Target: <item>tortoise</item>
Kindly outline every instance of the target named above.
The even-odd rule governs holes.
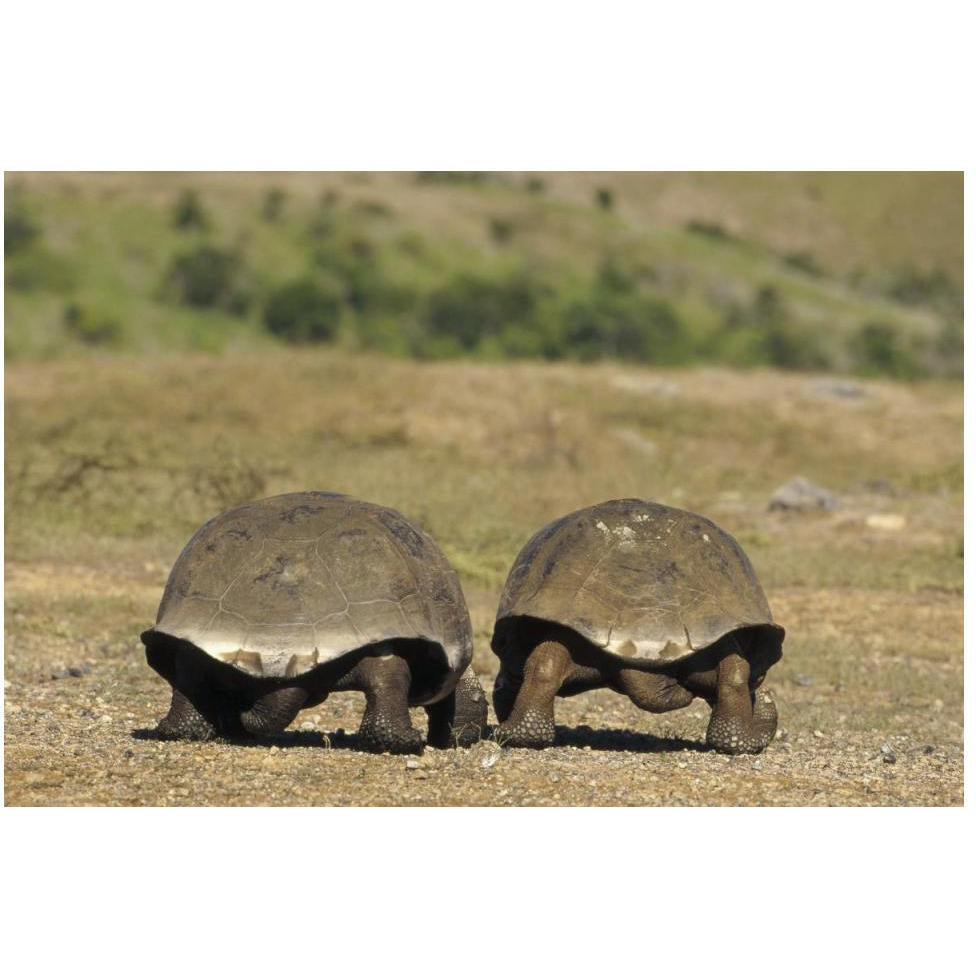
[[[479,738],[487,720],[487,698],[470,668],[473,646],[470,620],[457,575],[432,539],[397,511],[337,493],[314,491],[275,496],[233,508],[205,523],[185,546],[168,578],[154,626],[141,635],[149,665],[172,685],[172,705],[155,730],[161,738],[203,739],[273,733],[284,730],[302,708],[319,705],[333,690],[365,692],[366,704],[357,743],[367,751],[422,752],[423,736],[412,726],[408,707],[423,706],[428,714],[428,743],[437,747],[471,743]]]
[[[682,708],[701,696],[712,708],[705,743],[726,753],[761,752],[776,733],[777,711],[771,694],[758,690],[769,668],[781,658],[785,630],[773,622],[769,607],[751,564],[735,539],[708,519],[694,513],[637,499],[607,501],[566,515],[539,530],[522,549],[510,571],[498,610],[491,646],[502,663],[494,685],[493,704],[501,724],[494,734],[505,745],[540,748],[554,743],[554,699],[605,686],[626,695],[637,706],[653,713]]]

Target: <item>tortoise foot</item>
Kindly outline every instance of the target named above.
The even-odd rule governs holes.
[[[555,740],[555,727],[552,719],[539,709],[526,708],[516,721],[503,722],[495,731],[494,738],[501,746],[508,747],[542,749],[553,745]]]

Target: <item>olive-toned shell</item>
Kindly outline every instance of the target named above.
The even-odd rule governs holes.
[[[603,651],[639,663],[675,661],[707,646],[734,630],[763,624],[766,644],[773,643],[773,659],[779,659],[784,631],[772,622],[770,609],[751,564],[734,538],[703,516],[636,499],[610,501],[569,514],[545,526],[524,546],[511,570],[499,605],[492,647],[502,657],[507,651],[512,622],[524,616],[569,626]]]
[[[213,657],[263,677],[293,676],[368,645],[396,638],[421,638],[439,645],[446,659],[443,686],[451,675],[460,674],[470,661],[473,649],[470,619],[456,574],[432,539],[394,510],[333,493],[310,492],[281,495],[247,504],[221,514],[203,525],[184,548],[167,581],[154,630],[190,642]]]

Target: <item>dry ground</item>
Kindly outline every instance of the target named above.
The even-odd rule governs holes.
[[[962,396],[958,384],[861,384],[861,396],[840,396],[806,376],[715,371],[653,372],[610,367],[423,365],[315,353],[215,359],[200,357],[16,364],[6,374],[5,800],[8,805],[367,804],[563,805],[574,804],[958,805],[963,801],[962,634]],[[788,629],[785,657],[767,679],[779,701],[782,733],[761,757],[728,758],[704,751],[705,705],[662,716],[647,715],[611,693],[595,693],[557,703],[558,747],[539,754],[485,743],[465,752],[428,751],[419,761],[357,753],[354,733],[362,705],[355,695],[338,695],[299,717],[293,730],[257,746],[160,743],[147,733],[168,704],[167,688],[145,664],[137,636],[152,620],[166,574],[182,545],[202,519],[244,498],[304,488],[338,489],[399,508],[431,530],[459,569],[476,628],[476,671],[489,688],[495,665],[488,646],[495,603],[510,562],[531,531],[560,513],[610,497],[642,496],[701,511],[735,533],[754,560],[777,619]],[[839,505],[831,512],[773,513],[765,505],[773,489],[794,475],[804,475],[835,492]]]

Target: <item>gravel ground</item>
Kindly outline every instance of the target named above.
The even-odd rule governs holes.
[[[645,715],[611,692],[597,692],[556,703],[559,727],[556,747],[544,752],[501,748],[487,740],[468,750],[428,751],[421,757],[372,756],[356,752],[355,730],[363,700],[354,694],[334,695],[316,709],[300,713],[295,729],[253,746],[225,743],[175,743],[155,741],[149,731],[166,706],[166,688],[140,660],[137,649],[105,649],[101,656],[59,679],[13,671],[5,697],[7,805],[473,805],[490,806],[647,805],[938,805],[963,803],[961,725],[955,735],[921,721],[897,734],[837,729],[796,730],[790,712],[802,713],[819,692],[791,681],[779,691],[783,721],[777,738],[762,756],[727,757],[703,750],[707,708],[700,703],[666,716]],[[423,711],[417,710],[414,722],[423,725]]]

